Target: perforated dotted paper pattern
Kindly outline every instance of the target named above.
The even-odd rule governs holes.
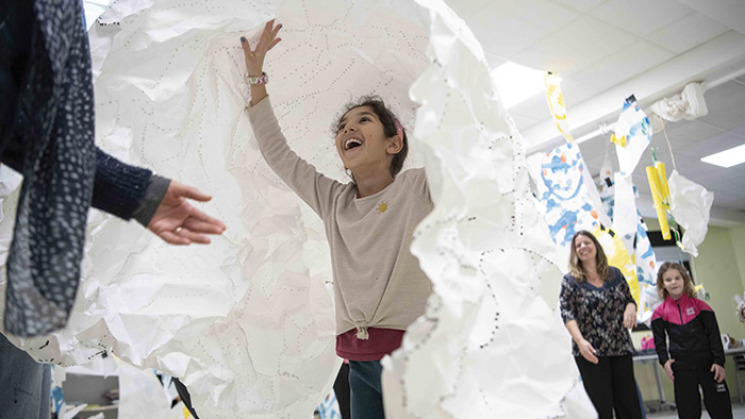
[[[595,413],[577,380],[578,373],[568,349],[569,339],[564,327],[543,298],[542,289],[560,280],[561,274],[556,265],[555,248],[530,190],[522,139],[498,100],[480,47],[462,21],[443,8],[432,6],[431,41],[427,50],[431,63],[411,88],[412,96],[419,104],[414,135],[431,158],[427,166],[435,199],[435,209],[419,226],[411,249],[434,284],[434,292],[426,314],[408,329],[402,348],[384,360],[384,396],[388,416],[399,418],[513,418],[594,417]]]
[[[92,26],[98,144],[118,157],[214,194],[213,202],[199,207],[226,222],[229,230],[207,247],[173,248],[141,229],[94,212],[90,219],[81,287],[68,329],[41,340],[13,341],[36,358],[65,365],[84,363],[104,348],[134,366],[156,368],[185,379],[199,413],[205,417],[307,418],[326,393],[336,372],[332,299],[327,288],[332,275],[322,222],[265,166],[243,110],[249,101],[239,39],[244,34],[253,43],[265,21],[276,15],[283,26],[281,43],[271,52],[266,67],[273,107],[292,149],[326,175],[345,181],[330,128],[346,102],[368,93],[381,94],[413,137],[410,167],[425,162],[436,209],[419,227],[413,248],[435,289],[426,314],[413,325],[385,371],[395,385],[386,387],[386,406],[419,418],[522,417],[533,411],[537,417],[562,416],[575,399],[577,371],[570,356],[568,336],[541,296],[540,288],[562,276],[551,262],[553,247],[529,193],[521,140],[496,98],[478,45],[468,29],[429,13],[445,6],[404,1],[302,1],[271,2],[224,0],[218,2],[121,0]]]

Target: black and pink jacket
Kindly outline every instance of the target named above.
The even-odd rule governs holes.
[[[710,306],[701,300],[683,295],[677,301],[668,296],[664,302],[655,309],[652,318],[652,327],[654,338],[655,348],[658,355],[660,364],[664,365],[670,358],[675,359],[675,368],[709,367],[713,362],[724,367],[725,357],[718,326],[714,313]],[[670,343],[668,348],[665,337],[666,333]]]

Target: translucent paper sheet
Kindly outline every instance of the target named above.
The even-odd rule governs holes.
[[[550,257],[555,254],[546,226],[530,192],[522,140],[496,96],[481,49],[463,23],[442,6],[431,8],[432,35],[428,53],[432,62],[413,86],[410,93],[419,104],[415,133],[429,157],[427,169],[440,179],[434,187],[435,209],[418,227],[412,249],[435,286],[426,315],[408,329],[402,348],[384,360],[384,397],[389,418],[472,418],[593,417],[593,413],[578,408],[566,399],[586,401],[569,349],[568,335],[558,318],[539,295],[541,287],[560,282],[561,273]],[[576,398],[567,395],[576,386],[581,387]]]
[[[329,128],[346,101],[370,93],[380,94],[408,128],[413,127],[415,105],[409,98],[409,87],[420,76],[413,92],[423,108],[418,114],[410,166],[423,158],[438,209],[419,230],[416,252],[436,286],[428,314],[415,325],[389,366],[388,377],[403,385],[400,392],[388,386],[389,407],[452,413],[453,417],[591,416],[570,352],[569,336],[542,296],[555,304],[561,275],[546,228],[530,194],[519,136],[495,97],[479,46],[462,22],[446,13],[444,4],[397,1],[303,1],[269,2],[230,0],[199,2],[120,0],[90,30],[96,89],[97,143],[116,156],[214,194],[214,199],[202,209],[226,222],[228,230],[208,247],[177,248],[165,245],[147,231],[96,212],[91,212],[82,282],[68,328],[50,336],[13,342],[40,361],[68,365],[83,364],[109,350],[134,367],[159,369],[184,380],[200,415],[211,418],[308,418],[327,393],[339,365],[334,353],[333,306],[327,283],[331,279],[328,249],[322,224],[267,168],[257,148],[243,110],[248,101],[239,37],[245,34],[252,42],[265,21],[277,15],[283,25],[281,43],[271,52],[266,65],[272,102],[291,147],[323,173],[344,180]],[[0,242],[8,243],[10,216],[0,222]],[[428,40],[438,63],[430,64],[425,52]],[[5,214],[13,214],[13,199],[3,201]],[[428,8],[438,11],[431,26]]]
[[[711,206],[713,202],[714,194],[681,175],[674,169],[668,180],[672,215],[678,224],[683,227],[684,233],[681,239],[682,249],[695,257],[698,255],[697,248],[703,241],[708,230],[708,223],[710,215]]]

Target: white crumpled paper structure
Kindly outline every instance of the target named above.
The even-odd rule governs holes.
[[[342,180],[344,176],[329,129],[345,102],[371,92],[382,95],[407,127],[413,127],[415,105],[408,97],[410,85],[421,75],[414,92],[421,108],[414,132],[423,142],[412,142],[413,159],[423,155],[438,208],[421,227],[415,251],[436,287],[427,315],[414,325],[387,372],[403,382],[409,410],[451,412],[455,418],[473,417],[470,412],[489,412],[485,417],[562,416],[589,403],[578,381],[566,330],[539,295],[542,287],[555,287],[543,295],[556,297],[561,274],[547,257],[554,248],[529,192],[521,140],[495,97],[479,45],[462,22],[450,15],[443,21],[443,2],[373,1],[222,1],[120,0],[90,28],[96,91],[97,143],[120,158],[212,193],[215,198],[202,209],[226,222],[229,229],[209,246],[169,247],[144,229],[96,212],[91,212],[82,281],[69,327],[48,337],[12,341],[40,361],[67,365],[84,364],[106,349],[138,368],[156,368],[183,379],[201,416],[213,418],[307,418],[325,395],[337,371],[328,249],[321,223],[268,168],[259,154],[243,109],[249,101],[239,37],[245,35],[252,41],[266,21],[276,15],[283,26],[281,43],[270,53],[266,66],[274,109],[292,148],[322,172]],[[11,216],[0,222],[0,241],[9,241]],[[424,53],[429,38],[431,52],[439,61],[430,65]],[[3,201],[5,214],[13,214],[13,199]],[[431,27],[429,8],[438,11]]]
[[[677,224],[683,227],[684,233],[681,239],[682,250],[696,257],[698,256],[697,248],[703,241],[707,233],[711,207],[714,199],[714,194],[681,175],[674,169],[668,180],[670,195],[671,212]]]
[[[431,40],[427,51],[432,62],[411,88],[412,97],[420,104],[414,134],[429,156],[427,170],[438,179],[432,186],[436,209],[418,226],[412,249],[435,287],[425,316],[409,327],[402,348],[384,360],[383,390],[387,416],[395,418],[496,418],[591,417],[595,415],[583,390],[570,352],[568,335],[557,316],[540,296],[540,288],[560,281],[561,273],[551,259],[555,248],[530,190],[522,139],[499,101],[480,46],[464,23],[442,4],[431,7]]]

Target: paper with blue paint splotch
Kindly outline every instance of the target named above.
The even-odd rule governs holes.
[[[547,153],[531,157],[531,174],[536,182],[539,200],[544,207],[545,218],[548,223],[551,237],[556,244],[567,249],[572,238],[576,231],[583,230],[591,231],[601,224],[610,225],[609,220],[602,208],[597,190],[584,163],[578,146],[571,144],[565,144]]]

